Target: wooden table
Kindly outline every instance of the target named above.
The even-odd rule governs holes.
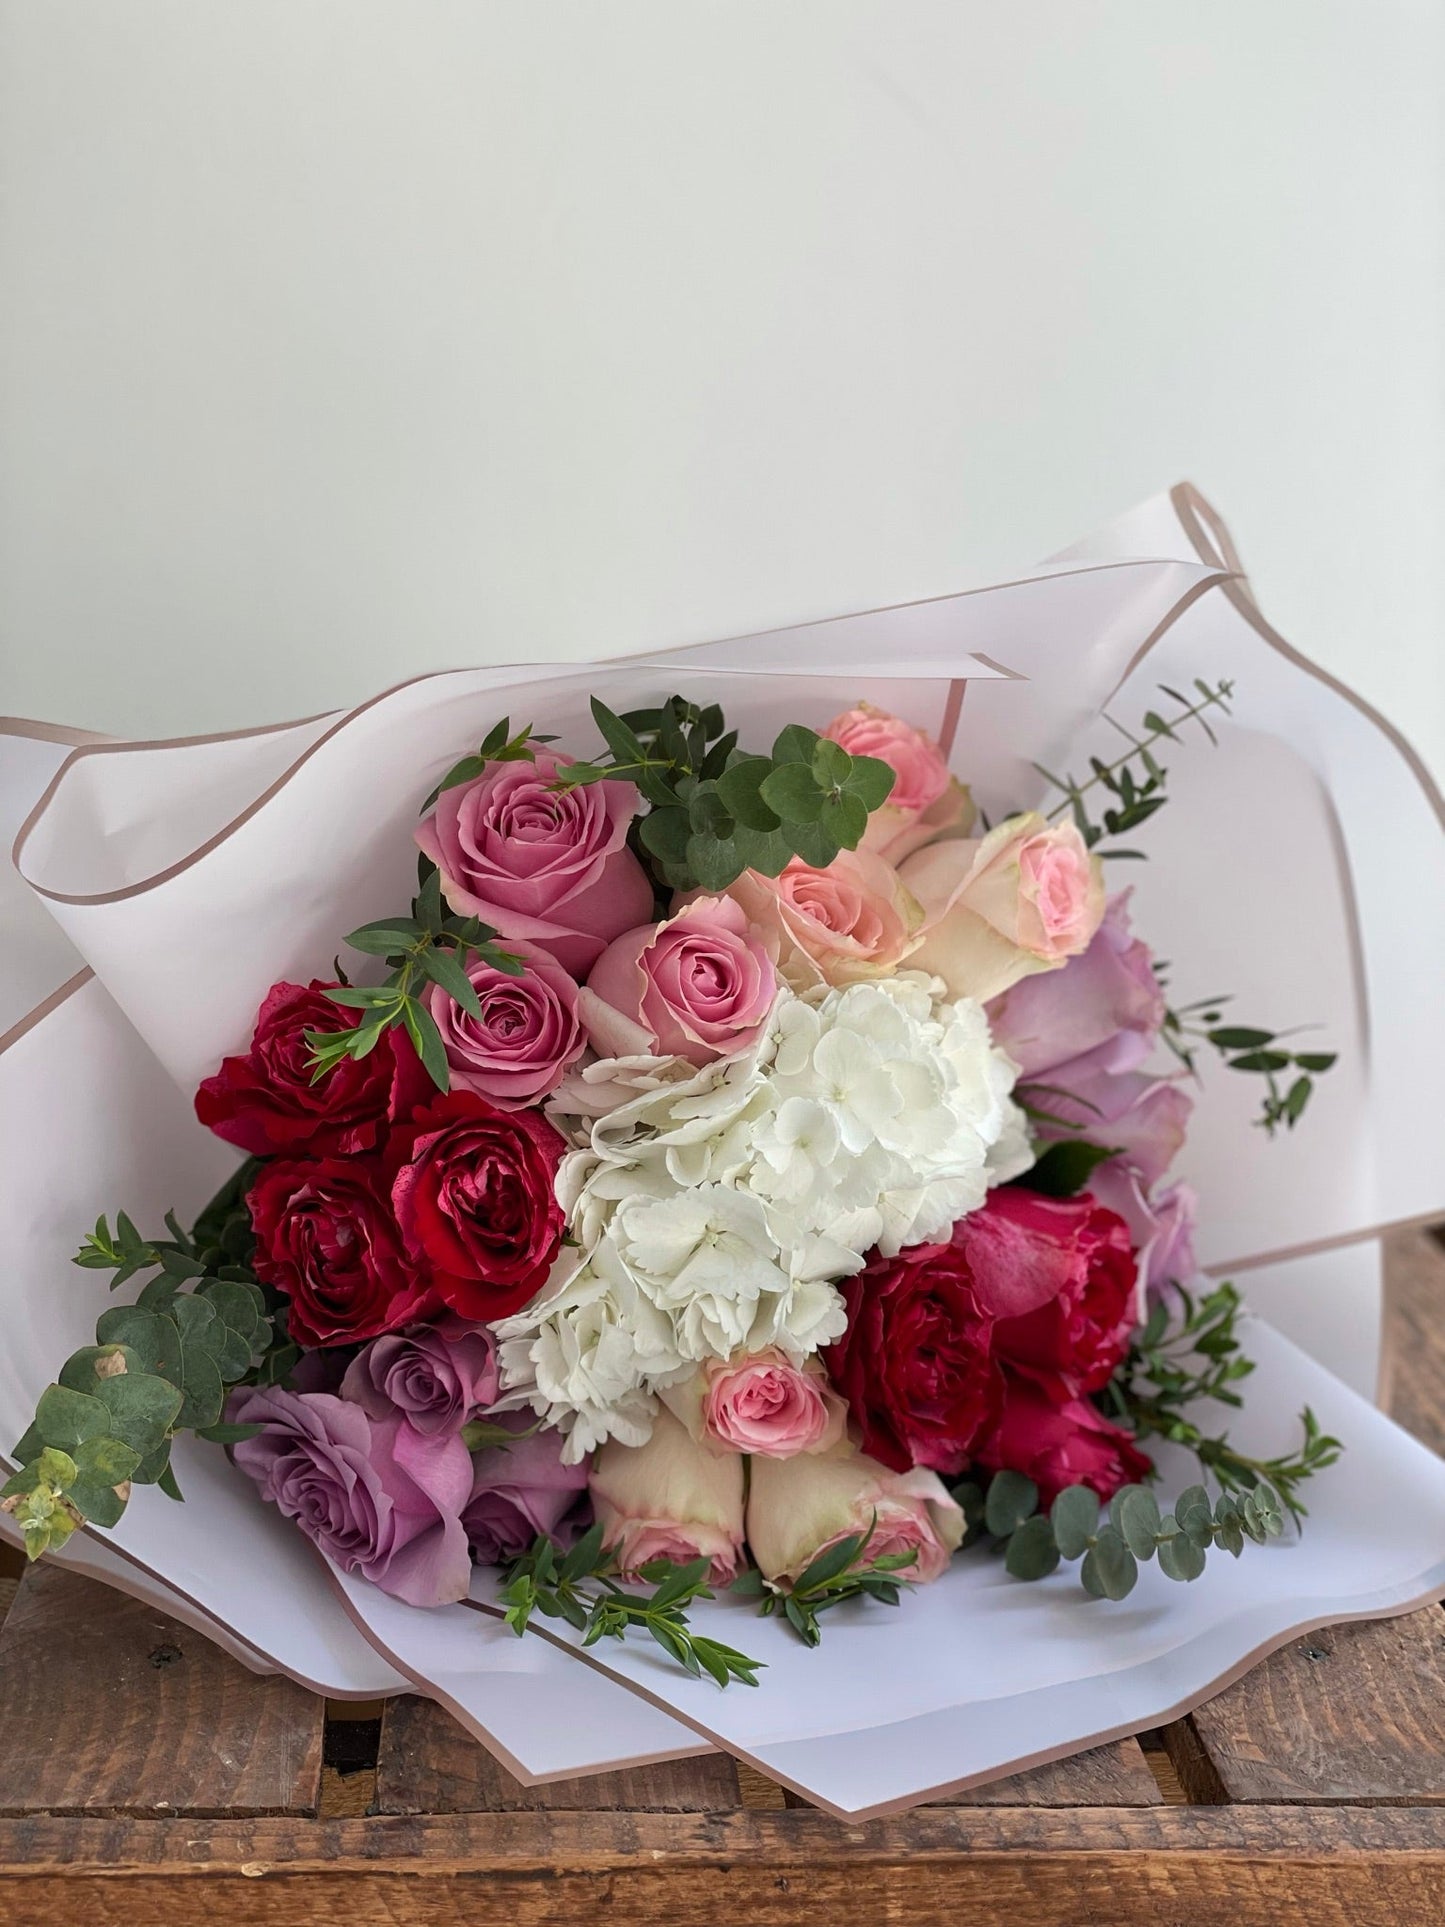
[[[256,1679],[201,1639],[139,1604],[51,1567],[28,1572],[16,1591],[13,1566],[0,1579],[0,1682],[0,1924],[292,1927],[576,1922],[593,1913],[618,1923],[930,1927],[945,1920],[1036,1927],[1115,1923],[1414,1927],[1445,1920],[1445,1615],[1437,1608],[1383,1623],[1323,1630],[1296,1641],[1186,1720],[946,1803],[868,1825],[842,1825],[720,1755],[525,1791],[436,1707],[411,1697],[369,1709],[330,1707],[282,1678]],[[1391,1241],[1390,1264],[1396,1415],[1437,1449],[1445,1449],[1445,1253],[1432,1235],[1412,1231]]]

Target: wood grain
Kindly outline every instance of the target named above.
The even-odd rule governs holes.
[[[1439,1229],[1417,1228],[1393,1234],[1385,1240],[1385,1347],[1389,1410],[1398,1422],[1438,1453],[1445,1453],[1445,1254]]]
[[[819,1917],[839,1927],[935,1927],[940,1920],[1006,1919],[1015,1927],[1114,1927],[1145,1920],[1201,1927],[1276,1927],[1285,1919],[1322,1927],[1429,1927],[1445,1909],[1445,1842],[1435,1810],[1362,1810],[1346,1828],[1333,1813],[1258,1807],[1233,1809],[1143,1808],[1074,1813],[1049,1808],[935,1809],[851,1828],[814,1813],[699,1815],[508,1813],[302,1824],[287,1819],[213,1823],[199,1838],[193,1823],[42,1819],[0,1823],[0,1874],[13,1919],[34,1927],[165,1921],[169,1927],[224,1920],[231,1927],[467,1927],[503,1917],[511,1927],[558,1927],[598,1913],[629,1927],[710,1927],[719,1920],[780,1927]]]
[[[0,1635],[0,1813],[153,1814],[166,1811],[205,1815],[315,1812],[320,1785],[323,1702],[281,1676],[254,1676],[205,1639],[136,1600],[58,1567],[41,1564],[27,1571]]]
[[[374,1811],[385,1814],[593,1811],[700,1812],[737,1809],[741,1802],[733,1761],[722,1753],[528,1787],[522,1785],[438,1705],[417,1697],[404,1696],[386,1704],[377,1761]]]

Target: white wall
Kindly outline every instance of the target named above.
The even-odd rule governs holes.
[[[0,707],[137,734],[224,727],[334,706],[420,668],[553,651],[581,655],[721,633],[924,594],[1030,561],[1184,474],[1199,482],[1234,525],[1265,608],[1291,638],[1380,703],[1445,767],[1445,271],[1442,267],[1445,12],[1432,0],[1032,0],[1028,7],[917,0],[519,0],[2,0],[0,41]]]

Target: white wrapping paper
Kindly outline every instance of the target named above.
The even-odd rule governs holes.
[[[747,739],[791,719],[817,724],[863,696],[952,737],[952,764],[994,817],[1039,798],[1034,762],[1077,767],[1109,734],[1103,706],[1135,723],[1161,682],[1236,681],[1236,721],[1168,756],[1172,804],[1147,835],[1153,862],[1128,866],[1138,927],[1172,967],[1177,999],[1234,990],[1241,1022],[1311,1022],[1339,1057],[1297,1134],[1268,1144],[1250,1125],[1247,1080],[1208,1077],[1180,1168],[1202,1191],[1201,1258],[1211,1269],[1255,1267],[1251,1298],[1315,1357],[1260,1323],[1244,1427],[1281,1445],[1306,1399],[1349,1443],[1345,1461],[1312,1488],[1309,1535],[1172,1587],[1152,1568],[1126,1605],[1093,1605],[1066,1576],[1026,1589],[975,1558],[891,1613],[837,1612],[820,1654],[722,1601],[702,1616],[770,1666],[757,1694],[689,1682],[628,1643],[578,1659],[560,1638],[516,1641],[474,1607],[422,1615],[328,1570],[211,1447],[177,1455],[186,1506],[141,1489],[98,1559],[102,1577],[125,1567],[203,1627],[225,1626],[233,1647],[331,1692],[431,1691],[529,1780],[725,1745],[841,1813],[874,1812],[1150,1723],[1198,1699],[1303,1625],[1406,1608],[1445,1591],[1445,1469],[1370,1409],[1379,1346],[1378,1228],[1428,1214],[1442,1203],[1428,1104],[1445,1077],[1445,1017],[1431,963],[1445,951],[1439,799],[1404,745],[1356,699],[1311,668],[1258,616],[1218,520],[1190,489],[1176,489],[1029,578],[927,603],[625,662],[484,669],[421,679],[349,713],[205,743],[82,746],[56,769],[65,746],[0,735],[0,793],[32,803],[16,862],[50,921],[4,890],[7,1046],[0,1055],[0,1212],[13,1253],[0,1289],[9,1343],[0,1356],[0,1437],[17,1437],[58,1360],[89,1337],[104,1282],[68,1266],[81,1227],[118,1203],[145,1219],[196,1208],[235,1160],[190,1115],[193,1085],[244,1040],[268,984],[325,970],[341,933],[407,895],[417,799],[504,712],[587,746],[591,691],[620,708],[677,690],[722,702]]]

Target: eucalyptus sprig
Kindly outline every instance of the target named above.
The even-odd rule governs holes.
[[[682,1565],[660,1560],[643,1567],[642,1576],[655,1589],[647,1596],[627,1589],[617,1579],[615,1553],[603,1546],[603,1527],[599,1521],[564,1555],[544,1536],[537,1537],[529,1551],[506,1567],[501,1595],[506,1623],[520,1636],[525,1633],[534,1615],[562,1619],[583,1635],[584,1648],[606,1637],[622,1639],[633,1628],[646,1632],[678,1665],[695,1678],[705,1674],[723,1688],[733,1679],[754,1687],[763,1665],[730,1647],[689,1630],[684,1609],[693,1601],[715,1597],[708,1584],[709,1561],[705,1558]]]
[[[604,758],[559,769],[557,786],[569,789],[610,778],[632,780],[652,808],[635,826],[636,851],[662,890],[722,890],[748,868],[776,876],[795,855],[816,867],[827,867],[842,850],[856,848],[866,831],[869,815],[886,801],[894,782],[894,771],[878,758],[851,756],[836,743],[796,724],[781,730],[768,756],[742,752],[718,705],[699,707],[676,694],[659,707],[616,714],[594,696],[590,707],[609,754]]]
[[[756,1568],[748,1568],[729,1589],[738,1596],[758,1598],[760,1616],[769,1617],[780,1611],[804,1643],[815,1648],[821,1643],[820,1613],[851,1599],[862,1598],[897,1607],[903,1589],[913,1582],[899,1575],[917,1563],[917,1551],[880,1555],[863,1564],[863,1554],[876,1528],[876,1516],[866,1533],[845,1536],[820,1552],[789,1588],[768,1581]]]
[[[1039,764],[1033,766],[1064,798],[1050,813],[1051,822],[1071,814],[1087,847],[1092,849],[1107,837],[1124,834],[1144,823],[1167,802],[1167,772],[1155,752],[1164,741],[1179,742],[1181,729],[1195,721],[1212,743],[1218,743],[1205,712],[1216,708],[1228,715],[1234,685],[1225,679],[1214,685],[1195,679],[1196,700],[1162,684],[1162,693],[1178,706],[1177,712],[1167,717],[1154,710],[1146,711],[1139,732],[1132,731],[1106,712],[1104,719],[1129,742],[1131,748],[1109,763],[1095,756],[1089,759],[1091,774],[1080,782],[1070,771],[1060,778]],[[1103,808],[1100,821],[1094,820],[1084,799],[1098,787],[1114,800]],[[1142,859],[1143,851],[1120,849],[1101,852],[1107,857]]]
[[[477,918],[451,915],[443,901],[439,872],[424,862],[425,873],[409,918],[383,918],[352,931],[343,941],[353,949],[385,959],[390,973],[379,987],[341,984],[325,991],[330,1001],[363,1012],[359,1024],[334,1031],[307,1031],[304,1038],[312,1053],[315,1083],[345,1058],[366,1058],[387,1028],[403,1028],[436,1087],[443,1092],[449,1088],[449,1069],[443,1038],[421,992],[430,984],[439,984],[466,1013],[480,1019],[481,1002],[465,968],[469,955],[512,977],[524,974],[524,960],[494,942],[497,932]]]
[[[1296,1052],[1280,1048],[1287,1034],[1223,1021],[1223,1005],[1232,1001],[1230,997],[1198,999],[1185,1006],[1166,1009],[1161,1032],[1164,1043],[1190,1072],[1198,1076],[1198,1054],[1201,1046],[1214,1050],[1229,1070],[1264,1076],[1265,1090],[1257,1123],[1272,1138],[1280,1127],[1292,1131],[1304,1113],[1314,1089],[1314,1079],[1330,1070],[1337,1061],[1337,1053],[1329,1051]]]
[[[1236,1287],[1225,1281],[1199,1300],[1182,1287],[1172,1288],[1182,1313],[1172,1330],[1167,1302],[1156,1301],[1144,1326],[1137,1333],[1125,1363],[1105,1394],[1111,1412],[1141,1440],[1157,1436],[1188,1450],[1227,1493],[1244,1495],[1270,1488],[1298,1523],[1308,1514],[1299,1489],[1311,1477],[1335,1463],[1344,1449],[1340,1441],[1322,1430],[1308,1405],[1300,1412],[1301,1440],[1296,1450],[1267,1459],[1254,1458],[1232,1444],[1227,1432],[1207,1433],[1192,1410],[1204,1399],[1238,1409],[1243,1401],[1234,1386],[1255,1369],[1242,1350],[1236,1326],[1244,1308]]]
[[[190,1234],[167,1212],[168,1238],[144,1238],[123,1211],[113,1230],[102,1216],[73,1260],[83,1268],[113,1271],[112,1289],[150,1271],[135,1303],[110,1306],[96,1322],[96,1342],[75,1352],[39,1399],[34,1420],[13,1450],[22,1467],[0,1490],[0,1507],[16,1518],[30,1559],[63,1544],[83,1521],[108,1529],[120,1521],[134,1484],[156,1484],[174,1500],[182,1497],[170,1463],[173,1439],[184,1430],[225,1445],[254,1431],[222,1420],[228,1390],[243,1380],[274,1382],[299,1355],[286,1339],[272,1299],[250,1271],[251,1232],[242,1198],[256,1167],[248,1160],[202,1213]]]
[[[984,1499],[986,1531],[1003,1547],[1005,1568],[1015,1579],[1040,1580],[1055,1571],[1062,1561],[1081,1561],[1079,1580],[1091,1597],[1121,1600],[1135,1588],[1141,1564],[1155,1558],[1168,1578],[1184,1583],[1199,1578],[1205,1569],[1209,1550],[1217,1546],[1238,1558],[1246,1538],[1260,1545],[1283,1532],[1283,1515],[1277,1495],[1263,1483],[1241,1497],[1225,1491],[1212,1505],[1204,1486],[1192,1485],[1180,1494],[1171,1513],[1162,1512],[1154,1493],[1142,1485],[1120,1488],[1105,1510],[1092,1489],[1078,1484],[1061,1490],[1047,1511],[1040,1511],[1038,1486],[1019,1473],[1004,1470],[993,1477]]]

